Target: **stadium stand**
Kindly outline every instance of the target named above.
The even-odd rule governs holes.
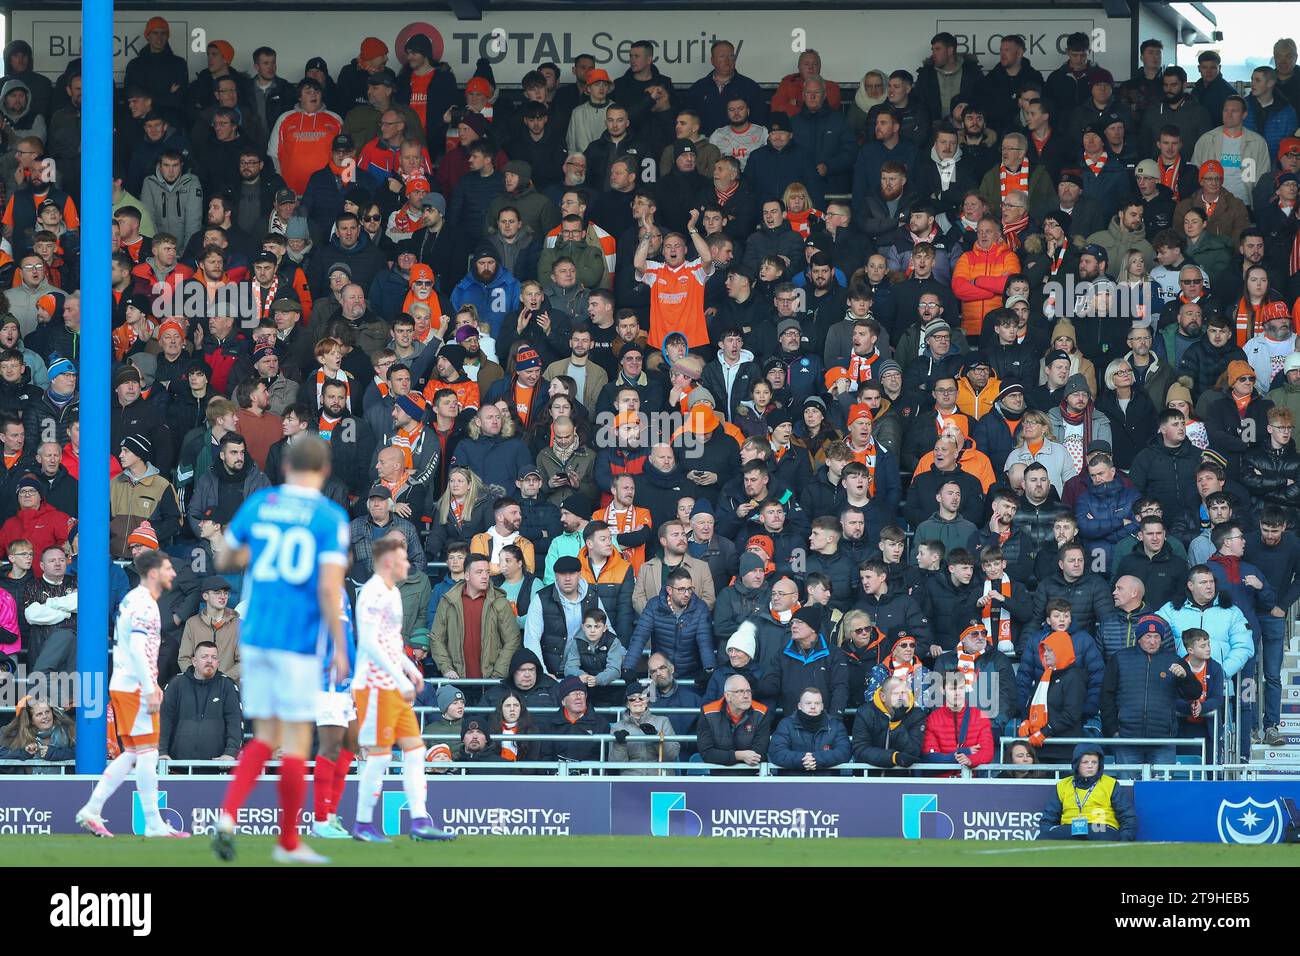
[[[856,775],[1033,778],[1069,773],[1075,744],[1101,741],[1120,777],[1214,779],[1300,767],[1300,484],[1294,416],[1300,412],[1300,83],[1294,41],[1281,38],[1242,96],[1205,51],[1195,83],[1151,40],[1131,78],[1093,63],[1088,35],[1072,34],[1057,62],[1029,63],[1022,37],[1004,37],[996,64],[962,56],[949,32],[900,39],[898,57],[843,85],[823,78],[817,52],[803,52],[775,92],[748,79],[730,41],[713,43],[707,76],[662,76],[649,43],[633,43],[627,72],[613,76],[587,55],[527,72],[518,89],[498,85],[488,60],[458,77],[417,31],[400,50],[366,37],[340,72],[212,40],[205,69],[190,77],[163,17],[152,17],[120,88],[115,119],[110,534],[113,608],[136,582],[133,555],[164,548],[180,572],[161,602],[164,766],[172,773],[221,771],[245,740],[238,690],[241,579],[216,575],[212,549],[245,496],[282,478],[286,449],[302,434],[320,434],[334,451],[328,494],[351,516],[350,599],[371,574],[373,542],[400,534],[413,567],[401,589],[405,648],[427,679],[418,705],[431,773]],[[21,39],[3,50],[0,275],[0,548],[0,662],[22,701],[0,712],[0,773],[65,773],[79,746],[66,706],[77,637],[80,303],[79,67],[47,79]],[[490,578],[465,574],[467,553],[487,555]]]

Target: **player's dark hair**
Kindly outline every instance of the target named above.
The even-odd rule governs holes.
[[[140,552],[133,560],[133,566],[140,577],[144,578],[149,572],[162,567],[164,563],[170,562],[170,557],[166,552],[156,549],[148,549]]]

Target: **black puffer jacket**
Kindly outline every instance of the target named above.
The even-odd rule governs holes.
[[[1066,581],[1063,573],[1059,570],[1053,575],[1040,582],[1034,596],[1033,621],[1045,620],[1045,607],[1048,600],[1059,597],[1069,601],[1072,614],[1072,630],[1084,630],[1094,633],[1097,620],[1113,613],[1114,603],[1105,579],[1098,575],[1085,571],[1083,577],[1072,583]]]
[[[1192,521],[1199,507],[1194,473],[1201,460],[1200,451],[1187,439],[1175,448],[1167,448],[1158,434],[1135,458],[1129,476],[1137,488],[1146,496],[1154,497],[1161,503],[1165,518],[1171,527],[1197,527],[1200,520]]]
[[[976,604],[982,593],[982,587],[975,577],[966,585],[956,585],[947,569],[926,576],[923,586],[929,608],[932,632],[931,642],[948,651],[956,646],[962,630],[980,616]],[[929,658],[928,645],[918,645],[918,655]]]
[[[1250,450],[1242,457],[1240,481],[1250,491],[1258,509],[1270,503],[1290,510],[1300,505],[1300,455],[1289,443],[1278,451],[1269,447]]]
[[[1205,391],[1213,389],[1219,376],[1224,372],[1231,361],[1238,359],[1245,361],[1245,353],[1235,343],[1232,337],[1222,346],[1217,348],[1210,344],[1208,337],[1202,336],[1188,347],[1177,370],[1178,376],[1191,376],[1193,400],[1198,400]]]
[[[1227,470],[1229,478],[1241,478],[1241,463],[1243,454],[1269,443],[1267,415],[1274,403],[1252,392],[1245,416],[1239,414],[1231,395],[1227,394],[1212,403],[1203,416],[1211,447],[1227,459]]]

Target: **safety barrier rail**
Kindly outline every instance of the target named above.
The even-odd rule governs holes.
[[[744,764],[720,765],[691,761],[664,762],[558,761],[526,761],[504,762],[447,761],[427,763],[426,772],[433,775],[516,776],[519,772],[540,771],[558,777],[586,775],[603,777],[618,771],[636,771],[635,776],[685,776],[718,774],[802,779],[811,776],[801,771],[783,770],[767,762],[752,767]],[[1033,764],[991,763],[972,768],[943,763],[918,763],[907,769],[907,776],[899,775],[888,778],[881,776],[883,768],[868,764],[849,762],[829,769],[836,774],[866,780],[905,779],[944,774],[955,780],[986,781],[997,778],[1033,782],[1033,778],[1000,777],[1004,773],[1028,771],[1051,774],[1053,779],[1072,772],[1069,764]],[[1187,775],[1201,775],[1202,780],[1227,768],[1220,765],[1177,764],[1125,764],[1106,766],[1107,773],[1138,774],[1143,780],[1170,779]],[[222,771],[203,775],[208,779],[231,779],[231,761],[209,760],[162,760],[159,764],[160,774],[172,776],[194,775],[196,771]],[[60,775],[74,775],[75,762],[0,760],[0,768],[56,768]],[[266,765],[268,771],[278,768],[281,761],[271,759]],[[401,769],[394,767],[388,773],[397,775]]]

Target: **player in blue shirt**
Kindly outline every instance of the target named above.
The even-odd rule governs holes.
[[[331,654],[330,673],[336,684],[349,676],[350,668],[341,607],[349,549],[348,519],[343,509],[320,493],[330,471],[330,447],[316,436],[302,435],[290,446],[285,462],[286,484],[257,492],[247,499],[232,520],[216,559],[221,570],[244,570],[243,589],[249,611],[241,625],[242,696],[244,715],[254,720],[254,739],[243,748],[215,832],[213,848],[220,859],[233,860],[236,817],[276,748],[283,754],[279,781],[281,834],[273,858],[276,862],[323,863],[329,861],[298,840],[297,822],[306,795],[305,763],[310,751],[323,663]]]
[[[337,809],[346,785],[346,777],[358,747],[358,728],[355,701],[351,692],[352,676],[337,682],[332,675],[332,665],[328,661],[323,668],[322,686],[317,695],[316,718],[318,744],[313,777],[314,816],[312,836],[328,839],[351,839],[351,834],[338,820]],[[341,604],[350,675],[356,671],[356,637],[349,601],[345,596]]]

